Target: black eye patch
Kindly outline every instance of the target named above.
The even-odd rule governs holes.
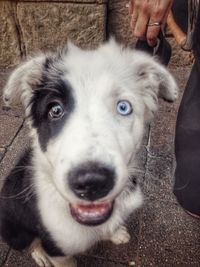
[[[32,126],[37,129],[40,144],[42,149],[45,151],[47,146],[48,141],[52,138],[56,137],[62,129],[67,120],[74,109],[75,103],[74,98],[72,94],[72,89],[69,83],[59,76],[53,79],[46,77],[45,76],[38,87],[34,89],[34,93],[31,102],[31,112]]]

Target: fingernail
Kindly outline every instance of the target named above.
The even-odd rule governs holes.
[[[128,3],[124,6],[127,8],[129,8],[129,3]]]
[[[156,46],[157,42],[157,38],[148,38],[147,36],[147,41],[150,46],[152,47]]]

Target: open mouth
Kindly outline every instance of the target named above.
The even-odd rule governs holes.
[[[87,204],[70,204],[70,207],[71,213],[74,219],[78,222],[82,224],[89,225],[93,226],[98,225],[103,223],[111,216],[113,208],[113,202],[103,202],[105,203]]]

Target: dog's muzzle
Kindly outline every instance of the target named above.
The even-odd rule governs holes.
[[[68,173],[67,177],[69,186],[72,191],[80,201],[78,201],[79,204],[70,204],[70,208],[72,216],[80,223],[90,225],[97,225],[102,223],[106,221],[110,216],[112,212],[113,206],[113,201],[107,202],[100,200],[108,195],[113,188],[115,184],[115,173],[113,169],[103,164],[89,162],[81,165]]]

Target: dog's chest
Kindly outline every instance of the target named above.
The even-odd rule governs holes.
[[[42,223],[45,230],[49,232],[53,242],[55,242],[56,246],[62,250],[64,254],[72,255],[84,252],[86,250],[90,247],[100,239],[100,234],[102,234],[100,230],[82,225],[76,222],[72,217],[70,213],[69,208],[67,203],[63,203],[63,201],[57,201],[53,198],[48,198],[48,202],[46,197],[46,193],[43,193],[42,197],[39,198],[38,203],[38,208],[40,212]]]

